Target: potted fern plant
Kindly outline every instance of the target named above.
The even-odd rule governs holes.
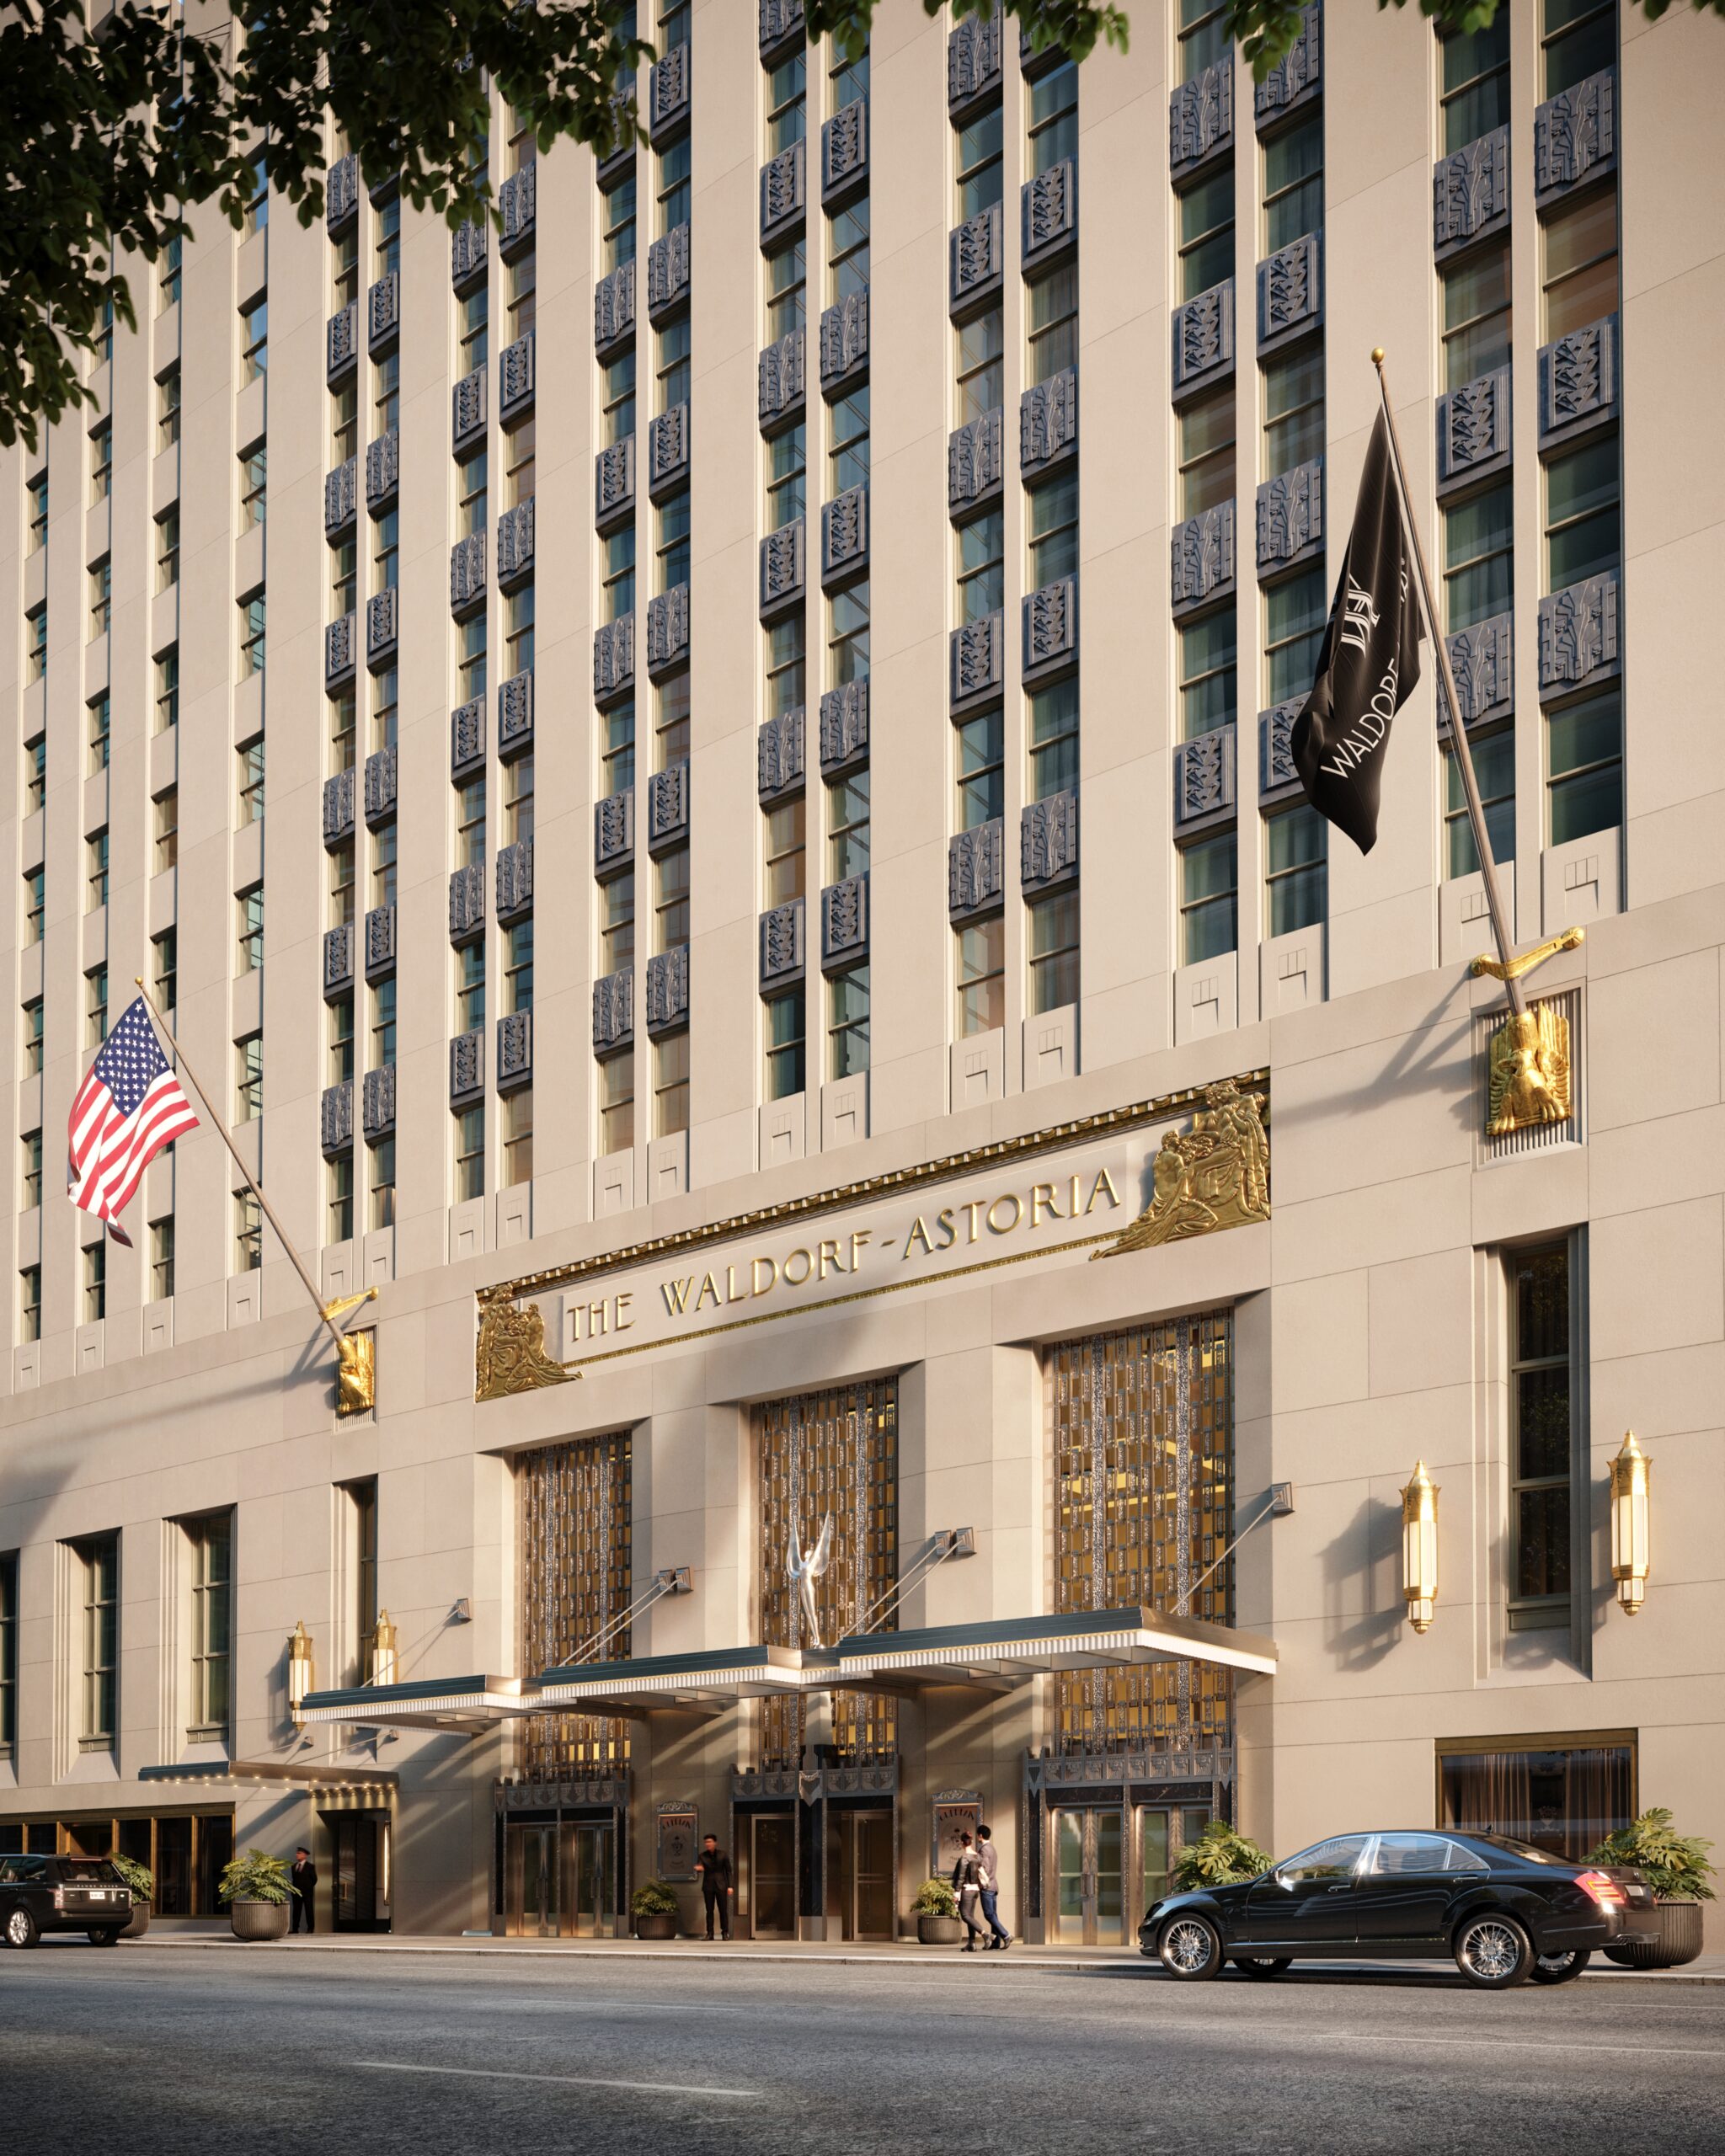
[[[1172,1883],[1178,1891],[1185,1892],[1247,1882],[1262,1877],[1273,1868],[1274,1860],[1269,1854],[1226,1822],[1213,1819],[1196,1841],[1184,1845],[1176,1860]]]
[[[280,1940],[288,1929],[290,1897],[296,1894],[286,1861],[254,1848],[232,1860],[223,1870],[218,1886],[218,1898],[229,1908],[234,1937],[248,1941]]]
[[[1589,1864],[1632,1866],[1639,1870],[1654,1892],[1659,1929],[1657,1940],[1622,1939],[1603,1949],[1607,1958],[1623,1966],[1652,1969],[1680,1967],[1697,1959],[1703,1947],[1702,1903],[1717,1898],[1711,1881],[1714,1868],[1706,1857],[1711,1841],[1676,1833],[1669,1808],[1655,1806],[1642,1814],[1632,1824],[1608,1836],[1589,1854]]]
[[[115,1854],[108,1860],[124,1884],[130,1889],[132,1897],[132,1914],[129,1924],[118,1935],[122,1939],[143,1938],[149,1928],[153,1894],[153,1876],[148,1866],[131,1858]]]
[[[925,1881],[914,1899],[911,1908],[917,1921],[917,1936],[921,1944],[944,1945],[958,1944],[965,1929],[959,1919],[957,1897],[948,1880],[933,1876]]]
[[[634,1890],[632,1898],[636,1937],[644,1940],[673,1940],[676,1935],[680,1904],[674,1889],[663,1879],[649,1878]]]

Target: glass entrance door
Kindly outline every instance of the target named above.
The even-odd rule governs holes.
[[[511,1822],[507,1828],[508,1884],[507,1927],[509,1936],[555,1937],[558,1929],[556,1827],[547,1824],[528,1824]]]
[[[755,1938],[795,1936],[797,1924],[795,1817],[789,1812],[754,1814],[750,1822],[750,1855],[751,1933]]]
[[[1172,1890],[1173,1873],[1181,1852],[1199,1839],[1211,1818],[1209,1806],[1151,1806],[1139,1808],[1141,1898],[1145,1911]]]
[[[1055,1943],[1092,1945],[1122,1944],[1124,1939],[1124,1903],[1123,1865],[1124,1840],[1123,1815],[1119,1806],[1060,1808],[1054,1813],[1056,1902],[1054,1931]]]
[[[562,1935],[585,1938],[612,1936],[615,1929],[615,1837],[612,1825],[605,1822],[578,1822],[564,1825],[564,1890],[563,1898]]]
[[[829,1807],[827,1906],[840,1919],[843,1940],[891,1940],[895,1932],[895,1890],[892,1811],[855,1811]]]

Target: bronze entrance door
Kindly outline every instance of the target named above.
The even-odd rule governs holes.
[[[556,1825],[509,1822],[506,1828],[507,1899],[507,1932],[510,1936],[555,1937],[558,1931],[558,1912]]]
[[[615,1832],[610,1822],[574,1822],[563,1824],[563,1874],[560,1930],[563,1935],[580,1938],[610,1937],[615,1934]]]
[[[897,1926],[893,1811],[830,1808],[827,1846],[827,1907],[830,1918],[836,1916],[841,1928],[837,1935],[829,1929],[828,1939],[838,1935],[846,1940],[893,1939]]]
[[[1120,1806],[1060,1807],[1053,1813],[1055,1902],[1052,1934],[1054,1943],[1090,1945],[1124,1944],[1125,1928],[1124,1813]]]
[[[1208,1803],[1196,1806],[1159,1805],[1140,1806],[1139,1814],[1141,1913],[1172,1890],[1172,1875],[1181,1851],[1198,1840],[1213,1816]]]
[[[372,1818],[358,1813],[326,1813],[323,1815],[333,1843],[334,1861],[330,1892],[333,1925],[336,1930],[369,1931],[380,1928],[377,1911],[378,1864],[378,1823]]]
[[[791,1938],[796,1936],[798,1912],[796,1865],[796,1822],[793,1812],[756,1813],[750,1819],[750,1913],[752,1937]]]

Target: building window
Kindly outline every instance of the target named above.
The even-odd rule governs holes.
[[[1530,1844],[1567,1862],[1582,1863],[1607,1835],[1631,1825],[1637,1814],[1635,1746],[1632,1742],[1604,1737],[1592,1742],[1538,1748],[1487,1750],[1475,1742],[1439,1745],[1442,1825],[1457,1831],[1495,1833]]]
[[[1315,341],[1267,360],[1263,369],[1265,408],[1264,446],[1266,477],[1275,477],[1322,456],[1324,446],[1325,417],[1324,356],[1321,343]]]
[[[658,236],[664,237],[689,221],[691,211],[692,145],[686,134],[668,147],[658,159],[658,179],[656,190]]]
[[[1304,236],[1319,232],[1323,221],[1323,119],[1318,112],[1271,137],[1264,148],[1264,218],[1267,252],[1274,253]]]
[[[958,526],[955,534],[957,554],[958,618],[961,625],[980,620],[1002,609],[1004,596],[1004,517],[997,508]]]
[[[86,1047],[98,1049],[107,1038],[109,969],[104,965],[86,974]]]
[[[252,1033],[235,1042],[237,1091],[235,1122],[243,1123],[259,1118],[263,1112],[263,1040],[261,1032]]]
[[[634,1142],[633,1056],[627,1050],[599,1064],[600,1152],[602,1157],[630,1149]]]
[[[24,921],[26,947],[40,944],[43,939],[45,905],[45,871],[38,867],[24,876],[26,901]]]
[[[238,751],[238,826],[242,829],[263,820],[264,809],[265,748],[264,738],[260,735]]]
[[[169,589],[179,581],[180,530],[179,509],[176,505],[156,520],[156,589],[158,592]]]
[[[397,738],[398,694],[398,671],[394,666],[382,668],[372,677],[371,746],[375,752],[396,746]]]
[[[1237,637],[1236,612],[1232,606],[1183,627],[1178,631],[1178,649],[1181,739],[1188,742],[1236,721],[1237,698]]]
[[[1078,567],[1078,476],[1076,467],[1070,467],[1027,491],[1029,586],[1033,590],[1076,574]]]
[[[1308,694],[1312,684],[1327,616],[1327,601],[1322,567],[1316,566],[1270,587],[1264,594],[1266,614],[1266,656],[1270,700],[1273,705]]]
[[[86,1323],[99,1321],[105,1318],[106,1263],[107,1245],[105,1240],[85,1246],[83,1250],[83,1318]]]
[[[1189,965],[1229,953],[1237,949],[1237,850],[1236,833],[1231,830],[1181,847],[1180,964]]]
[[[686,846],[675,849],[659,858],[654,863],[655,951],[661,955],[687,942],[689,937],[689,849]]]
[[[766,155],[775,157],[805,137],[806,56],[799,52],[783,60],[769,72],[766,87]]]
[[[232,1568],[232,1518],[226,1512],[184,1524],[190,1566],[191,1620],[191,1690],[189,1737],[208,1739],[226,1734],[231,1710]]]
[[[1061,371],[1076,366],[1078,355],[1077,333],[1077,270],[1070,264],[1057,270],[1030,286],[1028,293],[1028,382],[1033,385],[1045,382]]]
[[[457,971],[456,990],[456,1021],[453,1031],[457,1035],[482,1029],[485,1022],[485,953],[483,941],[464,946],[456,954]]]
[[[829,604],[828,686],[834,687],[868,678],[870,669],[870,585],[866,579],[832,595]]]
[[[378,1140],[367,1148],[369,1226],[373,1231],[393,1227],[395,1223],[395,1142],[393,1136]]]
[[[238,919],[238,973],[242,975],[261,969],[264,958],[264,889],[259,883],[237,895],[236,902]]]
[[[633,612],[635,603],[635,533],[633,523],[603,537],[601,560],[602,613],[605,622],[614,622]]]
[[[632,788],[634,777],[634,706],[631,701],[600,713],[601,754],[601,798]]]
[[[764,1005],[766,1060],[766,1092],[768,1102],[791,1097],[805,1091],[805,990],[800,985],[787,993],[768,999]]]
[[[358,392],[356,384],[351,382],[332,393],[330,403],[332,432],[333,463],[339,465],[355,456],[359,445]]]
[[[870,465],[869,445],[870,398],[867,385],[838,399],[830,408],[828,432],[830,495],[834,496],[868,482]]]
[[[256,1195],[248,1187],[233,1192],[235,1225],[235,1272],[243,1275],[261,1269],[262,1215]]]
[[[867,196],[831,217],[828,229],[828,296],[834,305],[868,290],[870,280],[870,206]]]
[[[254,161],[248,179],[248,192],[243,212],[243,237],[249,237],[267,228],[269,197],[265,157],[260,152]]]
[[[356,223],[333,243],[332,266],[332,293],[334,307],[339,310],[356,299],[359,289],[358,233]]]
[[[350,925],[355,917],[355,847],[351,839],[329,850],[328,857],[329,880],[329,926],[335,927]]]
[[[158,380],[157,403],[157,446],[158,451],[176,445],[180,438],[181,384],[180,369],[176,365]]]
[[[635,894],[633,870],[628,870],[602,883],[599,888],[601,932],[600,972],[603,978],[633,964],[635,948]]]
[[[799,238],[771,257],[766,265],[766,343],[774,343],[804,328],[806,314],[806,258],[804,243]]]
[[[508,930],[505,953],[505,1006],[508,1014],[530,1013],[533,1008],[534,929],[531,916],[512,925]]]
[[[170,787],[155,799],[153,805],[154,840],[154,873],[159,874],[176,867],[178,842],[178,787]]]
[[[46,738],[44,734],[26,745],[24,751],[24,814],[28,816],[41,812],[45,802]]]
[[[1513,485],[1507,477],[1482,492],[1443,510],[1445,623],[1450,634],[1509,611],[1514,600],[1514,529]]]
[[[19,1328],[21,1342],[28,1344],[39,1341],[41,1336],[41,1267],[38,1265],[22,1268],[19,1274]]]
[[[957,931],[957,1032],[959,1038],[967,1038],[1003,1027],[1005,1018],[1003,916],[999,915],[964,926]]]
[[[800,609],[788,619],[775,623],[767,630],[767,716],[775,717],[803,706],[805,699],[805,664],[804,617]]]
[[[1511,1560],[1509,1622],[1512,1630],[1567,1625],[1570,1618],[1572,1479],[1573,1476],[1572,1367],[1573,1351],[1570,1245],[1567,1241],[1509,1254],[1512,1305],[1510,1439]]]
[[[766,524],[769,532],[782,529],[805,514],[806,429],[801,423],[773,437],[765,446],[767,462],[766,500]]]
[[[826,789],[829,883],[836,883],[868,873],[870,857],[870,774],[866,767],[829,784]]]
[[[119,1550],[117,1535],[104,1535],[73,1546],[80,1572],[83,1680],[81,1692],[80,1750],[112,1749],[116,1737],[118,1678],[118,1578]]]
[[[328,1084],[333,1086],[349,1082],[355,1074],[355,1001],[350,996],[334,1000],[328,1005]]]
[[[1002,816],[1004,806],[1003,763],[1003,714],[997,708],[964,721],[956,728],[956,828],[962,833]]]
[[[1621,563],[1620,487],[1616,430],[1551,459],[1545,467],[1547,590],[1554,592],[1590,578],[1616,571]]]
[[[1555,846],[1622,824],[1622,740],[1621,692],[1615,684],[1601,692],[1548,712],[1546,716],[1551,842]]]
[[[485,616],[483,613],[461,625],[458,633],[457,672],[459,699],[463,702],[482,699],[487,693],[489,677],[489,658]]]
[[[94,429],[90,435],[92,465],[92,501],[96,504],[109,498],[111,492],[112,470],[112,440],[111,421],[106,421]]]
[[[505,432],[503,439],[505,462],[505,507],[518,507],[535,495],[537,479],[537,422],[531,412]]]
[[[351,1509],[354,1561],[352,1612],[352,1636],[358,1659],[355,1675],[361,1683],[371,1674],[369,1656],[378,1619],[378,1492],[375,1477],[346,1486]]]
[[[1035,177],[1077,153],[1078,69],[1073,62],[1066,61],[1030,85],[1028,104],[1028,176]]]
[[[1513,727],[1505,726],[1486,733],[1469,733],[1468,740],[1493,861],[1500,863],[1514,858],[1514,738]],[[1478,873],[1481,863],[1468,813],[1459,763],[1451,748],[1444,750],[1445,792],[1445,876],[1450,880]]]
[[[17,1647],[19,1625],[19,1554],[14,1551],[0,1555],[0,1757],[13,1753],[17,1741]]]
[[[21,1177],[21,1209],[29,1210],[40,1207],[41,1199],[43,1150],[42,1133],[38,1129],[24,1134],[21,1141],[22,1166]]]
[[[110,625],[112,577],[111,562],[105,558],[88,571],[89,606],[88,639],[92,641],[107,634]],[[175,553],[177,558],[177,531],[175,536]]]
[[[28,680],[32,682],[44,679],[46,672],[47,652],[47,619],[45,602],[26,616],[27,666]]]
[[[398,352],[393,350],[376,363],[373,371],[373,406],[372,439],[377,440],[396,430],[398,425],[400,360]]]
[[[870,1068],[870,974],[864,965],[833,977],[829,984],[829,1035],[828,1073],[835,1081],[865,1072]]]
[[[377,518],[371,526],[371,595],[397,588],[399,532],[398,515],[393,511]]]
[[[1504,7],[1485,29],[1448,35],[1440,40],[1442,137],[1444,154],[1452,154],[1508,122],[1509,113],[1509,10]]]
[[[486,532],[489,524],[488,459],[483,450],[455,466],[457,497],[457,521],[460,536],[466,537]]]
[[[483,863],[486,855],[486,779],[481,775],[465,781],[457,789],[456,850],[457,867],[469,867]]]
[[[1039,802],[1076,787],[1079,776],[1079,691],[1076,679],[1069,679],[1033,695],[1029,700],[1029,726],[1030,800]]]
[[[502,1187],[514,1187],[531,1182],[533,1171],[533,1115],[531,1087],[525,1086],[510,1093],[502,1102],[503,1143]]]
[[[34,477],[28,482],[29,516],[26,555],[33,555],[46,546],[49,510],[49,480],[45,470]]]
[[[152,940],[153,982],[156,1001],[162,1009],[171,1016],[177,1005],[177,929],[169,929]]]
[[[152,1223],[151,1289],[152,1300],[170,1300],[174,1294],[175,1263],[175,1219],[172,1214]]]
[[[168,239],[160,264],[158,312],[179,304],[181,292],[183,243],[181,236],[176,233]]]
[[[86,913],[105,907],[109,896],[109,833],[104,829],[90,835],[87,841],[87,872]]]
[[[483,1196],[485,1189],[484,1136],[484,1115],[483,1103],[460,1111],[455,1117],[455,1176],[457,1203],[467,1202]]]
[[[510,595],[507,602],[505,664],[507,668],[506,679],[531,671],[534,659],[534,634],[536,615],[535,587],[531,581]]]
[[[1002,154],[1003,144],[1003,114],[998,103],[959,130],[957,145],[957,222],[964,222],[1003,200]]]
[[[766,816],[763,905],[768,910],[792,901],[805,894],[805,803],[801,796],[769,809]]]
[[[688,581],[690,563],[690,496],[687,488],[678,490],[655,506],[656,591],[661,594]]]
[[[1327,916],[1327,827],[1314,808],[1302,802],[1265,817],[1267,933],[1271,937],[1323,922]]]
[[[1544,79],[1543,98],[1549,99],[1613,65],[1616,57],[1615,8],[1610,0],[1543,0],[1542,53]]]
[[[635,403],[636,370],[633,348],[606,363],[601,377],[601,408],[605,445],[614,446],[635,432]]]
[[[1619,280],[1616,193],[1614,182],[1578,200],[1567,201],[1543,221],[1545,336],[1549,342],[1612,313],[1618,307]]]
[[[1236,491],[1236,435],[1234,393],[1231,386],[1195,399],[1179,413],[1179,515],[1189,519],[1233,498]]]
[[[686,759],[690,754],[691,676],[686,670],[658,684],[654,691],[654,770],[662,771]]]
[[[636,257],[637,184],[632,171],[601,194],[602,274],[609,274]]]
[[[1178,190],[1179,241],[1179,296],[1187,302],[1229,280],[1234,273],[1235,239],[1234,171],[1231,161]]]
[[[654,1136],[661,1138],[686,1131],[689,1125],[689,1033],[685,1030],[660,1038],[654,1043]]]
[[[179,715],[179,661],[177,643],[161,654],[156,661],[154,731],[158,734],[176,724]]]
[[[326,1242],[332,1245],[347,1241],[352,1238],[354,1225],[354,1165],[351,1150],[331,1156],[326,1162],[327,1194],[327,1223]]]
[[[1178,32],[1178,80],[1182,83],[1189,82],[1213,64],[1231,54],[1231,37],[1227,19],[1227,9],[1221,0],[1180,0]]]
[[[1079,894],[1074,887],[1033,900],[1028,905],[1029,1011],[1034,1016],[1058,1010],[1079,1001]]]
[[[241,626],[240,670],[242,680],[263,674],[265,667],[266,647],[266,597],[260,590],[239,603]]]
[[[91,775],[108,768],[109,760],[111,721],[109,696],[104,693],[90,702],[87,707],[88,732],[88,771]]]
[[[1003,401],[1004,333],[1002,309],[996,307],[956,329],[957,350],[956,369],[958,423],[965,425],[1001,407]]]
[[[1512,317],[1509,243],[1506,237],[1489,242],[1443,272],[1444,387],[1451,391],[1483,375],[1506,367],[1510,361]],[[1507,24],[1507,13],[1498,19]]]
[[[369,1067],[377,1070],[393,1067],[396,1058],[397,985],[393,974],[377,982],[371,991],[371,1043]]]
[[[241,310],[241,386],[247,385],[262,376],[267,370],[268,316],[267,298],[261,298],[248,307]]]
[[[23,1026],[23,1076],[27,1079],[41,1074],[44,1058],[44,1001],[40,996],[25,1002],[22,1007]]]

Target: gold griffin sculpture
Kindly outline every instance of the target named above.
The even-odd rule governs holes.
[[[1263,1123],[1263,1095],[1241,1092],[1235,1081],[1225,1080],[1204,1088],[1205,1107],[1195,1111],[1188,1132],[1165,1131],[1153,1164],[1153,1194],[1150,1204],[1114,1243],[1092,1253],[1093,1259],[1108,1257],[1268,1219],[1268,1144]]]
[[[476,1349],[476,1401],[494,1400],[579,1378],[580,1373],[570,1373],[548,1354],[545,1348],[543,1316],[537,1302],[517,1309],[506,1287],[479,1291],[479,1321]]]

